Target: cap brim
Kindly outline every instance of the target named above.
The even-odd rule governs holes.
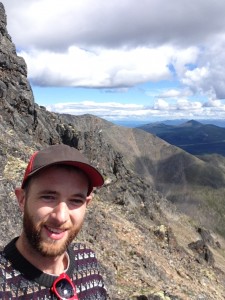
[[[76,167],[83,171],[88,178],[89,180],[90,185],[89,192],[95,187],[99,187],[103,185],[104,183],[104,179],[98,170],[88,164],[80,162],[68,161],[62,161],[60,162],[56,162],[51,164],[45,165],[42,166],[29,173],[29,174],[23,182],[22,184],[22,188],[23,188],[28,178],[32,177],[35,174],[43,170],[44,169],[54,165],[68,165]]]

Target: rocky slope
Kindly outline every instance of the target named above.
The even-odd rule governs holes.
[[[6,27],[6,17],[3,5],[0,2],[0,172],[0,222],[1,234],[0,245],[2,246],[20,232],[21,218],[13,191],[15,187],[20,184],[23,171],[31,153],[49,144],[64,143],[75,147],[84,152],[105,177],[105,187],[95,192],[95,200],[88,210],[87,219],[79,239],[86,242],[97,253],[109,292],[109,299],[224,299],[225,270],[224,239],[214,232],[201,226],[209,218],[203,216],[198,221],[198,214],[195,220],[177,211],[177,208],[164,197],[174,195],[177,188],[184,193],[189,187],[188,175],[185,170],[195,165],[195,169],[200,168],[203,174],[207,169],[209,163],[191,156],[151,135],[140,131],[116,126],[104,120],[91,116],[82,116],[78,117],[51,113],[35,104],[31,88],[27,79],[26,63],[17,54]],[[199,206],[200,201],[192,196],[191,200],[195,208]],[[206,185],[210,192],[212,185],[208,175]],[[221,169],[220,180],[220,189],[223,189],[223,173]],[[175,202],[178,206],[180,197],[176,196]],[[186,201],[191,194],[186,192]]]

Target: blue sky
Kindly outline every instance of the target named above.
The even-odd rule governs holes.
[[[103,0],[64,0],[62,5],[62,0],[2,0],[7,16],[8,30],[16,47],[18,55],[24,57],[28,68],[28,78],[32,87],[36,103],[45,107],[49,110],[61,113],[80,114],[90,113],[109,120],[137,120],[146,122],[169,119],[225,119],[225,20],[224,16],[225,4],[224,0],[198,0],[194,1],[184,0],[122,0],[107,1]]]

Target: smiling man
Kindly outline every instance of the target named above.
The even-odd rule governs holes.
[[[23,213],[23,229],[21,235],[10,242],[5,248],[0,257],[0,299],[70,299],[89,300],[96,299],[103,300],[107,298],[102,277],[99,273],[99,267],[93,251],[87,248],[82,244],[73,242],[81,228],[84,220],[86,209],[92,198],[91,193],[94,187],[102,186],[104,181],[102,176],[77,149],[64,145],[54,145],[33,154],[27,167],[21,187],[15,190],[19,206]]]

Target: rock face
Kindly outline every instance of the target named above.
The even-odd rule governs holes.
[[[159,172],[165,162],[173,155],[181,160],[187,155],[180,150],[146,133],[116,126],[104,120],[88,115],[78,117],[51,113],[35,104],[31,88],[27,79],[26,65],[23,59],[17,56],[15,49],[6,28],[6,17],[3,5],[0,2],[0,145],[0,221],[1,235],[0,242],[1,248],[13,237],[20,233],[21,217],[13,192],[15,187],[20,184],[23,172],[29,157],[36,150],[50,144],[64,143],[77,148],[86,154],[95,166],[101,171],[105,178],[105,184],[102,189],[96,191],[93,203],[89,208],[84,228],[78,238],[86,243],[96,251],[109,292],[109,299],[224,299],[225,269],[224,251],[225,247],[224,238],[201,227],[194,227],[191,218],[182,214],[160,193],[156,189],[156,180],[162,183],[166,175]],[[172,169],[170,176],[178,181],[179,177]],[[201,162],[188,156],[191,165],[196,160],[202,166]]]
[[[0,73],[1,77],[0,84],[0,90],[1,102],[2,110],[1,111],[5,120],[7,120],[8,124],[15,127],[21,127],[21,125],[30,124],[31,128],[33,126],[34,118],[33,119],[34,111],[34,101],[31,88],[27,79],[27,70],[25,62],[22,58],[17,56],[14,44],[12,43],[11,39],[6,30],[6,18],[2,4],[0,6],[1,25],[0,36],[1,45],[0,60]]]

